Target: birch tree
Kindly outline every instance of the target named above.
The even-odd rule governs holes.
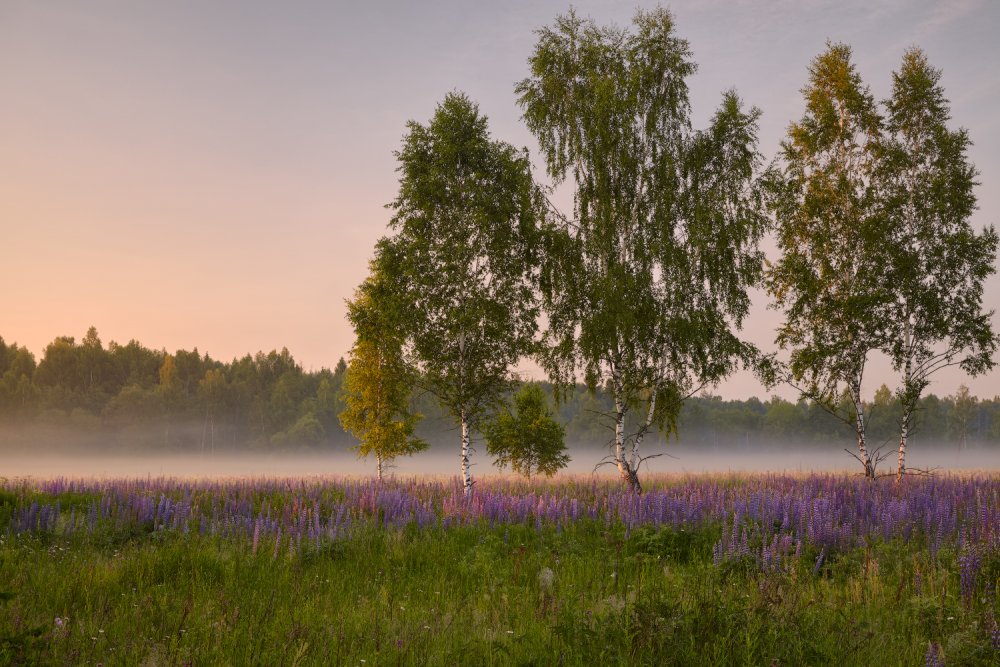
[[[966,129],[949,130],[950,108],[940,83],[941,71],[931,67],[923,53],[917,48],[906,51],[899,71],[893,73],[892,95],[885,103],[887,111],[883,164],[887,213],[891,224],[891,279],[886,283],[893,296],[887,351],[901,377],[898,393],[902,408],[899,436],[897,481],[906,473],[905,457],[914,411],[933,374],[955,364],[972,376],[992,369],[997,340],[990,323],[992,313],[982,310],[983,281],[994,272],[998,238],[993,226],[977,233],[969,221],[977,205],[974,189],[977,172],[966,156],[971,143]]]
[[[769,176],[780,257],[768,272],[768,288],[786,319],[778,329],[777,344],[790,351],[789,380],[808,398],[853,427],[857,441],[857,457],[867,477],[874,478],[877,461],[869,450],[866,437],[868,415],[861,395],[869,356],[886,345],[884,322],[889,309],[885,270],[888,236],[881,212],[876,171],[882,121],[875,101],[851,61],[851,49],[844,44],[830,44],[825,52],[812,61],[803,95],[807,105],[801,121],[791,124],[781,150],[780,165]],[[848,395],[847,410],[838,398]]]
[[[401,338],[398,327],[399,308],[394,304],[394,296],[376,271],[359,287],[353,300],[348,302],[348,318],[355,330],[356,340],[350,352],[350,359],[345,375],[343,391],[346,406],[339,416],[342,427],[360,440],[357,450],[359,456],[375,455],[377,478],[381,482],[385,463],[401,455],[410,455],[426,448],[427,443],[414,435],[415,426],[421,417],[408,409],[413,384],[412,371],[403,359]]]
[[[392,205],[394,236],[379,241],[376,262],[394,281],[403,310],[400,327],[408,360],[418,372],[420,385],[435,395],[460,428],[460,465],[465,494],[471,493],[470,438],[484,416],[499,402],[513,380],[512,365],[533,350],[539,308],[532,288],[540,197],[532,179],[527,152],[490,138],[486,118],[464,94],[452,93],[444,99],[427,125],[411,121],[399,153],[400,190]]]
[[[494,457],[496,466],[502,468],[509,464],[514,472],[524,475],[530,480],[532,474],[541,474],[550,477],[569,463],[570,457],[566,454],[565,439],[565,428],[553,418],[545,393],[538,384],[526,384],[513,396],[514,412],[505,407],[484,428],[489,454]]]
[[[672,15],[664,9],[636,13],[631,30],[600,26],[571,12],[541,30],[530,61],[531,75],[516,85],[526,124],[538,139],[549,175],[557,187],[567,182],[573,191],[573,211],[564,212],[549,204],[553,228],[548,235],[539,286],[548,320],[542,363],[554,382],[565,388],[581,370],[588,386],[607,385],[614,398],[613,461],[624,481],[640,493],[641,440],[653,429],[673,430],[683,398],[726,376],[740,360],[751,360],[754,350],[734,335],[750,305],[745,287],[759,280],[762,257],[756,246],[765,227],[754,175],[761,158],[756,150],[758,109],[745,110],[735,92],[727,92],[706,131],[692,131],[686,79],[696,71],[687,42],[676,35]],[[635,408],[645,416],[636,432],[626,433],[626,415]]]

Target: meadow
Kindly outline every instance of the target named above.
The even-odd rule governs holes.
[[[611,477],[562,476],[551,482],[500,477],[482,478],[466,498],[458,480],[422,477],[388,479],[302,478],[185,479],[181,478],[2,480],[0,497],[0,664],[107,665],[255,664],[274,665],[738,664],[743,665],[994,665],[1000,663],[1000,475],[943,475],[871,481],[844,474],[650,476],[645,494],[636,496]]]

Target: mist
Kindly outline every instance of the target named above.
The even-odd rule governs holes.
[[[304,477],[321,475],[363,477],[375,475],[375,459],[358,459],[349,442],[335,442],[324,448],[258,451],[246,450],[131,451],[120,439],[113,448],[94,434],[74,438],[65,433],[16,432],[7,430],[0,433],[0,477],[13,478],[94,477]],[[860,465],[844,448],[851,448],[852,442],[814,444],[783,442],[769,446],[749,445],[745,442],[704,445],[662,440],[644,447],[644,455],[659,455],[644,462],[640,474],[757,473],[860,472]],[[910,469],[930,469],[940,472],[1000,471],[1000,450],[991,444],[973,443],[962,451],[953,444],[923,444],[910,446],[906,460]],[[387,474],[402,476],[451,476],[459,474],[459,444],[444,438],[433,440],[430,450],[391,462]],[[610,453],[606,447],[574,442],[568,446],[571,462],[560,474],[592,474],[613,477],[618,474],[612,464],[598,465]],[[510,474],[509,469],[499,470],[486,453],[485,443],[479,442],[472,457],[474,477]],[[879,468],[880,472],[893,472],[896,464],[894,447],[885,446],[881,452],[889,454]]]

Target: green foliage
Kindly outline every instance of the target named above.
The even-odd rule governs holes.
[[[963,604],[955,558],[933,559],[915,543],[892,542],[850,552],[812,576],[814,559],[805,557],[785,574],[713,567],[710,544],[720,536],[717,528],[685,531],[610,528],[603,522],[579,521],[560,530],[519,526],[428,530],[360,529],[332,546],[291,556],[196,534],[116,534],[111,527],[45,544],[30,536],[0,543],[0,580],[6,582],[0,616],[0,660],[6,664],[343,664],[524,664],[609,665],[868,664],[922,664],[928,641],[942,644],[949,664],[992,665],[996,660],[988,623],[1000,610],[985,594]],[[997,566],[984,563],[983,579],[996,582]]]
[[[537,252],[537,219],[541,197],[532,180],[527,153],[490,137],[486,118],[466,96],[454,92],[445,97],[427,126],[411,120],[398,155],[400,177],[399,194],[392,203],[394,236],[379,241],[374,265],[393,292],[401,314],[395,321],[405,346],[407,360],[419,373],[418,380],[462,426],[463,472],[467,489],[472,490],[468,466],[468,434],[500,399],[511,383],[511,367],[532,350],[538,310],[531,280]]]
[[[882,121],[874,99],[853,65],[849,46],[830,43],[826,51],[814,59],[809,68],[809,82],[802,92],[807,106],[801,120],[791,125],[781,153],[782,170],[773,169],[768,178],[781,256],[768,273],[768,289],[785,316],[776,340],[783,349],[790,349],[789,379],[806,396],[854,427],[859,450],[857,455],[867,475],[873,476],[876,470],[866,443],[867,416],[862,398],[862,384],[869,355],[887,345],[888,339],[884,324],[892,306],[887,289],[887,249],[890,239],[879,197],[878,160]]]
[[[711,560],[713,547],[719,539],[720,532],[718,528],[704,528],[696,530],[665,528],[640,527],[632,532],[628,542],[629,551],[633,554],[642,555],[671,564],[705,563]]]
[[[903,474],[908,421],[932,375],[943,368],[958,364],[967,374],[978,375],[993,368],[998,339],[990,323],[992,313],[983,312],[982,299],[985,279],[995,273],[998,237],[992,225],[978,233],[969,222],[977,204],[974,189],[977,172],[966,156],[971,142],[966,129],[949,130],[949,105],[940,82],[941,72],[931,67],[922,51],[913,47],[905,53],[900,69],[893,73],[892,95],[885,103],[887,116],[881,156],[884,205],[892,234],[889,250],[890,279],[886,282],[893,304],[892,316],[885,323],[890,335],[885,350],[902,378],[897,394],[904,410],[898,473]]]
[[[637,487],[638,450],[623,454],[626,442],[636,444],[651,426],[672,431],[683,399],[699,387],[717,382],[732,371],[736,363],[757,358],[754,349],[732,335],[750,308],[746,288],[760,279],[762,255],[756,246],[766,226],[754,173],[761,160],[756,147],[759,109],[744,110],[735,92],[727,92],[707,131],[692,131],[686,79],[696,71],[687,42],[676,36],[673,18],[665,9],[636,12],[632,30],[598,26],[571,11],[540,31],[530,60],[531,74],[516,87],[526,124],[539,141],[550,177],[558,184],[569,181],[574,189],[574,210],[570,216],[552,209],[539,284],[548,321],[542,363],[552,379],[563,388],[572,383],[580,369],[588,386],[607,385],[612,391],[619,426],[630,409],[642,403],[649,415],[639,433],[627,436],[618,428],[615,459],[623,474]]]
[[[343,393],[346,407],[338,416],[344,429],[359,438],[358,452],[360,456],[376,455],[378,463],[378,476],[382,477],[382,462],[403,455],[409,455],[426,448],[427,443],[414,435],[414,428],[421,415],[409,412],[409,399],[413,383],[413,374],[402,358],[402,339],[399,333],[399,309],[382,275],[376,272],[360,286],[353,301],[348,302],[348,317],[355,329],[357,339],[350,353],[350,362],[346,369]]]
[[[510,465],[515,472],[530,477],[534,473],[550,477],[570,462],[565,445],[565,428],[552,417],[544,391],[536,384],[527,384],[518,391],[514,398],[514,414],[505,407],[484,429],[489,456],[494,457],[496,465],[501,468]]]
[[[886,337],[877,324],[884,319],[887,306],[881,263],[888,240],[872,181],[876,168],[875,155],[881,123],[874,100],[851,61],[851,50],[843,44],[833,44],[809,66],[810,81],[803,92],[806,102],[805,116],[790,126],[782,151],[783,170],[770,172],[771,205],[776,221],[781,256],[768,275],[768,288],[785,316],[776,340],[782,348],[791,348],[791,380],[803,384],[803,393],[834,408],[845,385],[857,394],[869,353],[883,346]]]
[[[974,375],[991,369],[998,340],[982,307],[983,280],[994,273],[998,238],[992,226],[977,234],[968,221],[975,208],[975,170],[965,157],[970,142],[966,130],[948,130],[949,110],[937,72],[918,48],[906,51],[900,70],[893,74],[893,90],[883,116],[851,60],[850,47],[834,43],[810,65],[804,118],[790,126],[787,140],[782,144],[781,169],[771,170],[768,180],[782,256],[768,274],[768,287],[785,316],[776,341],[790,351],[789,378],[807,396],[854,426],[866,472],[873,470],[865,451],[867,420],[861,396],[865,366],[872,351],[886,352],[903,378],[895,393],[900,405],[899,475],[904,472],[904,454],[912,415],[932,373],[955,364]]]
[[[400,193],[391,205],[395,213],[391,223],[397,235],[379,241],[376,265],[399,291],[404,310],[399,324],[406,337],[412,359],[421,372],[421,380],[457,418],[461,412],[472,423],[493,405],[510,383],[510,366],[529,350],[538,312],[529,280],[535,253],[535,220],[538,204],[527,155],[489,136],[486,118],[464,94],[448,94],[427,126],[411,120],[400,152]]]
[[[982,311],[983,281],[995,272],[998,237],[992,225],[977,234],[969,221],[976,208],[975,188],[977,172],[966,156],[971,141],[965,129],[949,130],[950,110],[940,83],[941,72],[931,67],[922,51],[913,47],[905,53],[900,69],[893,73],[892,97],[885,101],[887,111],[883,161],[887,185],[886,206],[892,221],[892,287],[899,312],[893,323],[893,343],[889,351],[900,370],[907,359],[923,369],[922,378],[942,362],[959,364],[972,376],[993,368],[992,354],[998,343],[989,323],[989,314]],[[947,350],[943,354],[932,346],[945,342]]]
[[[327,447],[347,440],[336,418],[342,406],[338,397],[344,376],[324,369],[306,374],[287,350],[257,353],[224,364],[196,351],[177,350],[174,354],[148,349],[134,340],[123,346],[113,342],[104,346],[93,327],[79,344],[72,337],[58,337],[49,345],[37,367],[29,350],[0,341],[0,410],[0,425],[16,425],[15,432],[30,433],[32,429],[49,428],[41,437],[53,438],[52,429],[72,428],[74,442],[92,435],[95,445],[106,448],[187,450],[279,445]]]
[[[165,446],[163,434],[164,409],[156,389],[163,356],[133,341],[126,345],[107,344],[105,351],[114,370],[103,403],[87,410],[85,393],[67,390],[60,400],[71,407],[69,411],[48,407],[53,389],[18,371],[16,387],[21,387],[22,394],[5,394],[6,381],[0,378],[0,438],[6,447],[37,447],[39,441],[84,440],[83,445],[106,451],[118,448],[136,451],[165,448],[188,451],[210,451],[214,429],[215,450],[254,447],[283,447],[347,448],[352,442],[339,423],[338,415],[344,408],[342,388],[346,371],[304,371],[288,352],[257,353],[222,364],[202,354],[180,350],[173,353],[181,391],[172,417],[175,425]],[[752,448],[793,443],[809,446],[836,443],[851,431],[810,401],[793,403],[780,399],[725,400],[705,394],[687,399],[678,416],[678,436],[682,444],[705,445],[736,443]],[[914,417],[919,443],[961,443],[964,423],[966,447],[995,447],[1000,440],[1000,400],[991,398],[970,399],[967,407],[958,396],[922,395]],[[582,384],[564,390],[552,417],[566,428],[566,441],[575,445],[607,445],[610,435],[608,414],[614,412],[614,398],[599,386],[593,394]],[[409,399],[414,411],[426,416],[415,427],[415,434],[426,441],[437,441],[451,429],[449,417],[431,395],[416,390]],[[873,442],[889,439],[899,420],[899,402],[894,398],[887,403],[866,401]],[[640,429],[646,416],[632,411],[626,418],[626,430],[633,433]],[[26,348],[7,344],[8,353],[21,360],[34,359]],[[183,359],[199,358],[198,370],[185,370]],[[305,441],[297,440],[296,422],[314,425],[302,431]],[[550,402],[556,393],[550,384],[540,383]],[[322,436],[311,420],[312,415],[322,427]]]

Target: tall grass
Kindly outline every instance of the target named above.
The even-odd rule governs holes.
[[[1000,581],[1000,478],[984,476],[914,479],[900,489],[843,476],[662,477],[639,499],[609,481],[581,477],[550,484],[500,479],[481,484],[468,502],[454,481],[408,479],[380,485],[364,480],[56,480],[0,484],[0,589],[11,597],[0,608],[0,663],[25,664],[735,664],[923,664],[932,655],[948,664],[996,664],[1000,657],[997,592]]]

